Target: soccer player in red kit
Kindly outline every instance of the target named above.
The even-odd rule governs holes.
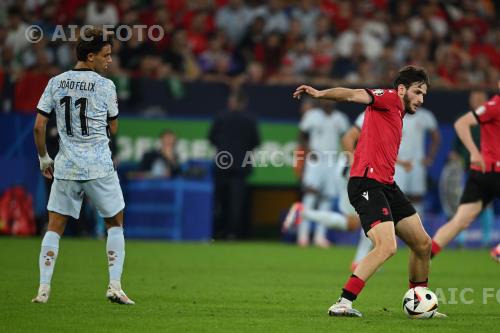
[[[466,185],[457,211],[451,220],[440,228],[434,236],[432,246],[432,256],[436,255],[463,230],[469,226],[486,206],[496,197],[500,197],[500,95],[496,94],[495,96],[478,108],[460,117],[454,125],[458,136],[470,153],[470,169]],[[481,138],[480,151],[472,139],[471,127],[479,125]],[[500,90],[500,79],[497,84]]]
[[[322,98],[342,102],[353,102],[367,105],[360,137],[355,152],[348,185],[349,200],[359,215],[364,232],[373,242],[374,248],[358,265],[346,283],[337,302],[329,308],[328,313],[332,316],[362,317],[361,313],[352,307],[352,304],[364,287],[369,278],[379,269],[384,262],[397,252],[396,235],[406,243],[411,250],[409,260],[409,287],[427,286],[431,251],[431,239],[423,228],[421,221],[410,201],[402,192],[393,179],[397,157],[402,135],[403,119],[406,113],[413,114],[422,104],[430,83],[425,70],[412,66],[407,66],[400,70],[394,82],[394,89],[351,89],[338,87],[319,91],[309,86],[303,85],[297,88],[292,97],[299,98],[304,94],[317,98]]]

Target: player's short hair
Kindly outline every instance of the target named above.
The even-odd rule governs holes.
[[[399,84],[403,84],[408,89],[413,83],[419,83],[426,84],[429,89],[430,85],[429,78],[427,72],[423,68],[410,65],[406,66],[399,70],[398,75],[394,81],[393,85],[396,89]]]
[[[102,29],[96,28],[95,27],[86,29],[83,33],[78,39],[76,47],[76,53],[78,61],[87,61],[88,54],[93,53],[98,53],[106,45],[112,45],[111,35],[104,33]]]

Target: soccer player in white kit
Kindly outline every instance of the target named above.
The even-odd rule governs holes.
[[[421,107],[415,114],[409,114],[405,119],[401,144],[398,155],[398,163],[396,166],[394,179],[405,194],[411,201],[419,215],[424,217],[423,199],[427,191],[427,167],[431,166],[438,151],[441,140],[440,134],[436,118],[431,111]],[[430,134],[430,146],[426,155],[426,133]]]
[[[108,129],[114,135],[118,130],[118,111],[116,89],[112,81],[98,74],[105,72],[111,62],[111,37],[103,34],[102,30],[93,28],[86,30],[76,44],[77,63],[75,68],[50,79],[37,106],[38,113],[34,127],[35,142],[39,157],[41,171],[46,178],[54,178],[48,203],[49,219],[48,228],[43,238],[39,258],[40,280],[38,294],[32,301],[36,303],[46,303],[50,295],[50,284],[59,250],[59,240],[63,233],[69,216],[78,220],[84,194],[90,198],[105,221],[108,235],[106,249],[110,282],[105,296],[112,302],[131,305],[135,303],[124,292],[121,287],[121,277],[125,254],[125,246],[123,230],[123,210],[125,206],[119,180],[112,161],[109,145]],[[46,151],[45,130],[51,112],[56,112],[57,126],[60,139],[60,148],[54,162]]]
[[[302,184],[304,192],[304,196],[302,201],[304,208],[309,209],[316,208],[321,211],[329,211],[331,206],[332,199],[338,196],[338,184],[336,184],[336,177],[332,169],[336,162],[340,148],[340,137],[349,127],[349,122],[347,116],[338,110],[333,109],[332,103],[326,103],[320,108],[313,108],[305,113],[299,125],[301,133],[301,144],[310,153],[306,159]],[[301,246],[305,246],[309,245],[309,241],[311,222],[306,220],[298,225],[297,243]],[[315,228],[313,241],[315,245],[322,247],[328,247],[329,245],[326,235],[327,230],[325,226],[318,224]]]
[[[359,218],[354,208],[349,201],[347,190],[347,186],[349,174],[350,161],[363,124],[364,114],[362,113],[357,118],[354,124],[342,137],[342,145],[345,150],[339,157],[331,173],[336,178],[339,200],[338,204],[339,212],[329,211],[322,211],[304,207],[302,202],[293,203],[286,217],[282,228],[284,232],[288,231],[294,224],[300,226],[304,220],[308,220],[313,221],[325,228],[346,231],[353,231],[360,228],[360,223]],[[353,272],[357,264],[372,248],[372,242],[361,229],[357,249],[351,268]]]

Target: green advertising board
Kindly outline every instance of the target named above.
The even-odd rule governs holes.
[[[120,118],[119,133],[117,140],[119,160],[127,162],[139,162],[145,152],[159,146],[159,134],[166,129],[174,130],[178,138],[177,150],[182,161],[193,159],[202,159],[213,160],[215,155],[215,149],[208,140],[208,132],[211,124],[209,120],[150,119],[130,118],[125,117]],[[293,171],[293,153],[296,147],[298,129],[297,124],[264,122],[259,124],[259,129],[261,136],[261,145],[253,152],[249,152],[245,161],[254,165],[254,170],[250,179],[252,185],[297,185],[297,178]]]

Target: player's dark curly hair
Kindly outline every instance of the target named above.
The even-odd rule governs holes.
[[[77,61],[87,61],[88,54],[93,53],[97,53],[106,45],[112,45],[111,35],[104,33],[102,29],[96,28],[87,28],[82,34],[79,38],[77,42],[76,49]]]
[[[426,84],[429,89],[430,85],[429,79],[427,73],[423,68],[409,65],[411,66],[406,66],[399,70],[398,75],[394,81],[393,85],[396,89],[399,84],[403,84],[408,89],[413,83],[419,83]]]

